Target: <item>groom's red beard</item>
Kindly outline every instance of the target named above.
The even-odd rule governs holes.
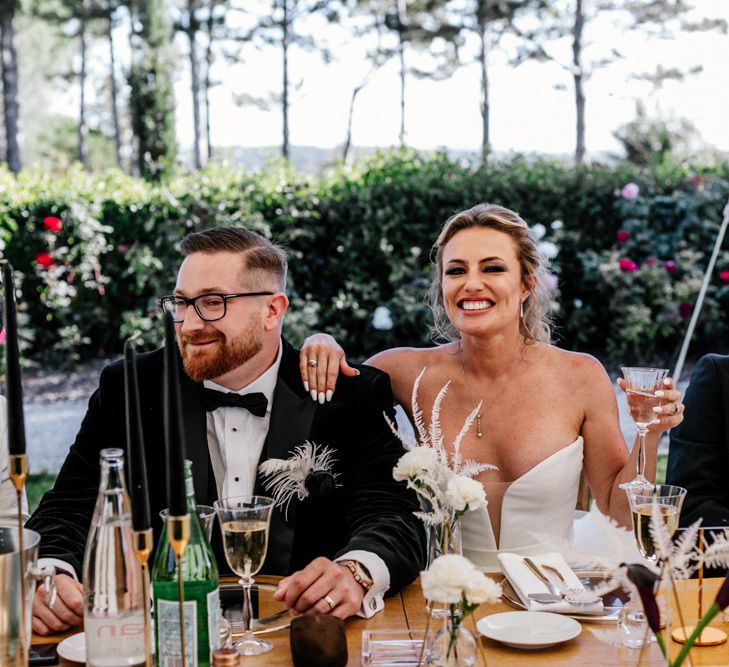
[[[231,371],[245,363],[259,352],[262,348],[262,327],[260,323],[254,323],[249,328],[236,337],[229,340],[223,333],[213,329],[209,332],[202,331],[191,334],[179,334],[179,345],[185,371],[191,379],[197,382],[215,379]],[[201,349],[193,348],[189,345],[203,342],[212,343]]]

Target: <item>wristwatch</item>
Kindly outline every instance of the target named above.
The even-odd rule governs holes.
[[[338,562],[339,564],[345,566],[351,573],[355,581],[362,586],[367,593],[374,583],[367,569],[359,562],[355,560],[343,560]]]

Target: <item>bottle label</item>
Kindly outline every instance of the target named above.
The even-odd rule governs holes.
[[[125,612],[116,617],[109,617],[97,616],[87,613],[84,618],[84,628],[86,640],[86,650],[87,664],[103,667],[105,665],[129,665],[143,663],[145,654],[144,637],[144,616],[142,610],[135,610],[130,612]]]
[[[219,595],[219,588],[216,588],[207,594],[208,630],[209,641],[211,652],[220,648],[220,617],[221,611]]]
[[[156,621],[158,645],[159,667],[182,667],[182,661],[180,641],[179,606],[178,601],[157,600],[157,617]],[[185,647],[186,663],[187,667],[197,667],[197,601],[187,601],[183,603],[184,611]]]

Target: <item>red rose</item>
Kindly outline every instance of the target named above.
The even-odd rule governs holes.
[[[637,264],[628,258],[623,258],[619,260],[619,267],[622,273],[630,273],[635,271],[639,268]]]
[[[664,263],[664,267],[667,272],[672,273],[676,272],[678,267],[677,266],[676,262],[672,260],[668,260]]]
[[[725,284],[729,284],[729,270],[723,270],[725,271],[721,271],[719,275],[721,282]]]
[[[622,243],[627,242],[630,238],[630,234],[631,233],[626,230],[619,230],[616,235],[617,240]]]
[[[5,344],[6,342],[6,333],[4,328],[2,329],[0,329],[0,344]]]
[[[61,232],[62,228],[62,222],[59,217],[49,216],[43,219],[43,223],[45,230],[55,233]]]
[[[682,317],[687,318],[692,314],[693,310],[693,305],[687,302],[682,302],[679,306],[679,312]]]
[[[652,256],[649,256],[645,261],[644,263],[649,266],[653,266],[657,264],[658,261],[656,257]]]
[[[35,258],[36,263],[45,269],[51,268],[54,264],[54,261],[52,257],[49,253],[39,253]]]

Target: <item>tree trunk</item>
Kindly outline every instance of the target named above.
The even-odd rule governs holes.
[[[211,86],[211,71],[213,59],[213,50],[212,50],[214,35],[213,36],[214,4],[210,4],[206,23],[207,31],[207,41],[205,55],[206,68],[203,83],[203,100],[205,111],[205,139],[208,161],[213,157],[213,149],[211,139],[211,129],[210,106],[209,94]]]
[[[200,109],[200,79],[196,40],[196,34],[198,30],[196,11],[197,0],[188,0],[187,4],[188,12],[188,27],[187,34],[189,41],[189,51],[191,82],[191,90],[193,110],[193,130],[194,134],[193,143],[193,156],[195,169],[199,170],[202,166],[201,151],[201,141],[200,130],[201,126]]]
[[[0,45],[2,61],[3,104],[6,141],[6,157],[9,169],[14,173],[18,173],[21,168],[21,156],[18,138],[19,110],[18,97],[18,85],[17,56],[14,44],[14,29],[12,16],[6,14],[0,23]]]
[[[77,159],[86,169],[87,165],[87,159],[86,142],[88,133],[88,129],[86,123],[85,96],[86,71],[87,65],[86,21],[81,19],[79,28],[80,50],[80,60],[79,83],[80,92],[79,105],[78,136],[78,148]]]
[[[582,0],[576,0],[574,29],[572,49],[573,53],[573,72],[576,112],[576,134],[575,165],[583,164],[585,153],[585,99],[583,87],[583,73],[581,63],[582,37],[584,25],[584,18]]]
[[[488,62],[488,49],[486,37],[486,30],[484,25],[479,25],[478,33],[480,42],[480,49],[479,60],[481,68],[481,103],[480,107],[482,118],[482,162],[486,164],[490,151],[490,140],[489,117],[490,112],[489,97]]]
[[[400,70],[400,128],[399,139],[401,148],[405,146],[405,106],[406,84],[405,44],[406,40],[405,34],[407,18],[407,11],[406,0],[398,0],[398,51]]]
[[[117,166],[121,169],[123,168],[121,156],[121,135],[118,105],[118,97],[116,77],[115,48],[113,38],[113,29],[114,25],[113,18],[113,9],[109,15],[107,36],[109,45],[110,69],[110,84],[111,104],[114,138],[115,154]]]
[[[288,0],[283,0],[282,40],[283,54],[283,86],[282,97],[283,131],[282,154],[284,159],[288,160],[290,156],[288,115],[289,109],[288,88],[289,90],[288,77],[288,59],[289,37],[289,25]]]

